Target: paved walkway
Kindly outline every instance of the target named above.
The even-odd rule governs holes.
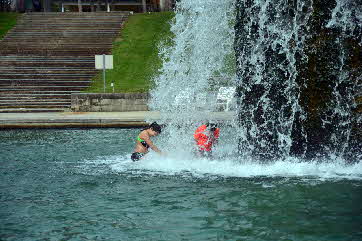
[[[148,121],[155,121],[159,120],[161,115],[159,112],[145,111],[137,111],[135,112],[56,112],[34,113],[0,113],[0,129],[19,128],[60,128],[77,127],[81,128],[86,127],[124,127],[129,128],[146,126]],[[219,121],[228,121],[232,120],[233,113],[223,112],[216,112],[212,113],[205,113],[201,115],[203,119],[211,119]]]

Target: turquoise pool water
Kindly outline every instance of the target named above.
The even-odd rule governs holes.
[[[132,163],[129,158],[138,129],[87,129],[81,130],[69,129],[65,130],[22,130],[0,131],[0,240],[186,240],[297,240],[324,240],[357,241],[362,240],[362,167],[360,163],[345,165],[339,161],[305,163],[291,160],[262,165],[251,162],[238,162],[231,160],[189,160],[180,155],[171,156],[163,159],[151,154],[143,162]]]

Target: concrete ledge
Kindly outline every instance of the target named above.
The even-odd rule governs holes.
[[[125,128],[135,128],[147,126],[148,124],[145,120],[158,120],[160,115],[158,112],[47,112],[43,113],[0,113],[0,129],[31,128],[90,128],[116,127]]]
[[[161,115],[166,116],[171,119],[177,117],[180,113],[174,113],[175,117],[174,117],[169,113],[162,113],[155,111],[136,111],[134,112],[51,112],[29,113],[0,113],[0,130],[22,128],[111,128],[115,127],[122,128],[137,128],[146,126],[153,121],[158,121],[161,119]],[[233,112],[206,112],[204,113],[200,113],[199,117],[195,118],[195,121],[200,122],[207,120],[211,120],[228,125],[234,125],[235,113]],[[165,123],[160,124],[167,124],[167,119]],[[164,116],[162,119],[165,121]]]
[[[80,112],[119,112],[142,111],[148,111],[148,105],[149,93],[73,93],[71,96],[71,107],[72,111]]]
[[[12,124],[0,124],[0,130],[3,129],[34,129],[32,128],[41,129],[72,128],[140,128],[148,126],[148,123],[144,122],[125,122],[121,123],[28,123],[18,124],[20,123]]]

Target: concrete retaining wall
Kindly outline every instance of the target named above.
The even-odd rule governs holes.
[[[105,93],[79,93],[71,95],[71,107],[72,111],[77,112],[116,112],[139,111],[148,111],[148,107],[147,105],[149,97],[149,93],[111,93],[113,94]]]

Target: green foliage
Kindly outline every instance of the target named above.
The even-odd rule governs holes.
[[[162,63],[158,55],[158,46],[160,42],[172,38],[172,34],[170,31],[170,21],[174,16],[174,12],[162,12],[156,13],[137,14],[130,16],[120,34],[113,44],[112,53],[114,57],[114,69],[106,71],[106,75],[107,85],[106,92],[113,92],[110,84],[113,80],[115,87],[115,92],[147,92],[152,86],[152,78],[158,71]],[[86,92],[103,92],[103,80],[102,71],[92,80],[92,85]]]
[[[0,12],[0,39],[2,39],[11,28],[15,25],[16,25],[18,17],[21,15],[17,13]]]

